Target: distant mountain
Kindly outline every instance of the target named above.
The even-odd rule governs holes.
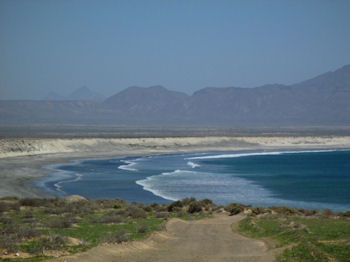
[[[232,87],[220,88],[210,87],[199,90],[190,96],[184,93],[171,91],[161,86],[154,86],[146,88],[138,87],[130,87],[104,100],[98,100],[96,95],[87,88],[81,88],[72,93],[70,97],[65,99],[70,101],[57,101],[57,94],[51,94],[51,101],[0,101],[0,123],[58,123],[72,123],[137,124],[217,126],[240,127],[319,126],[350,126],[350,64],[333,72],[329,72],[308,80],[292,85],[271,84],[253,88],[246,88]]]
[[[82,87],[77,89],[72,92],[67,98],[69,100],[102,100],[106,98],[102,95],[96,92],[92,91],[88,88],[85,86]]]
[[[63,100],[67,99],[63,96],[53,91],[49,91],[51,92],[47,92],[49,93],[40,100],[55,101]]]
[[[262,126],[267,125],[317,125],[350,124],[350,66],[345,66],[333,72],[329,72],[309,80],[293,85],[288,86],[276,84],[263,86],[254,88],[206,88],[192,94],[189,112],[192,118],[197,117],[198,123],[207,122],[221,124],[233,123],[236,125],[258,125]]]
[[[51,91],[44,97],[40,100],[49,101],[58,101],[77,100],[83,101],[94,100],[104,100],[105,98],[104,96],[98,93],[91,90],[85,86],[84,86],[75,90],[67,96],[64,96],[57,93],[53,91]]]
[[[141,118],[146,121],[151,120],[153,123],[155,119],[161,121],[166,117],[165,121],[168,122],[171,120],[179,119],[179,113],[185,113],[186,103],[189,98],[188,94],[174,91],[170,91],[161,86],[152,86],[147,88],[137,87],[130,87],[113,96],[110,97],[104,101],[104,107],[111,109],[127,118],[135,118],[141,120]]]

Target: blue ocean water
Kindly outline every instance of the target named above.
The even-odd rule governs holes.
[[[86,160],[46,167],[52,170],[51,175],[35,182],[37,186],[43,187],[49,193],[60,196],[77,194],[90,198],[120,198],[130,201],[149,203],[154,202],[166,203],[170,201],[192,196],[198,199],[207,198],[211,199],[218,204],[226,204],[232,202],[237,202],[259,206],[286,205],[301,208],[315,208],[319,209],[328,208],[338,211],[350,210],[350,150],[321,150],[317,151],[252,151],[175,154],[105,159]]]

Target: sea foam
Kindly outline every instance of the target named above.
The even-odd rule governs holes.
[[[135,172],[139,170],[135,168],[132,167],[135,166],[137,163],[136,162],[127,160],[122,160],[120,161],[124,163],[127,165],[120,165],[118,168],[122,170],[131,171]]]
[[[336,150],[302,150],[298,151],[277,151],[263,152],[259,152],[239,153],[227,154],[211,155],[194,157],[186,158],[187,160],[191,160],[212,159],[231,158],[245,157],[252,156],[272,155],[290,154],[307,153],[312,153],[329,152],[338,151]]]
[[[188,161],[187,164],[189,166],[192,168],[200,167],[200,165],[191,161]]]

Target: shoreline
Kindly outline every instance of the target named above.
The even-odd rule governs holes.
[[[329,136],[325,137],[214,137],[150,138],[112,139],[63,139],[56,141],[53,139],[6,139],[0,140],[0,145],[6,144],[9,149],[11,145],[20,149],[29,145],[33,148],[39,148],[47,143],[51,148],[51,154],[48,150],[36,151],[35,150],[19,151],[13,150],[8,152],[4,152],[5,147],[1,147],[0,152],[0,177],[2,181],[0,185],[0,197],[10,196],[25,197],[54,197],[33,184],[34,181],[49,174],[51,170],[44,168],[45,166],[85,159],[100,159],[112,157],[141,156],[148,155],[188,152],[229,151],[252,150],[286,150],[290,149],[295,150],[309,149],[307,150],[328,149],[350,149],[350,136],[342,136],[340,137]],[[56,147],[58,142],[62,142],[67,147]],[[32,144],[39,141],[39,145]],[[57,152],[59,148],[62,152]]]

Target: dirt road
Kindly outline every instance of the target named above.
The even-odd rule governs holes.
[[[211,219],[204,219],[197,221],[184,221],[177,219],[172,219],[167,223],[165,232],[155,233],[147,239],[140,241],[135,241],[121,245],[102,245],[80,254],[64,257],[49,261],[62,262],[83,261],[104,262],[108,261],[133,262],[173,262],[177,261],[206,262],[212,261],[219,262],[271,262],[275,260],[275,256],[274,251],[268,249],[264,241],[247,238],[239,234],[232,231],[232,224],[234,227],[243,216],[236,216],[230,217],[226,215],[218,215]]]

